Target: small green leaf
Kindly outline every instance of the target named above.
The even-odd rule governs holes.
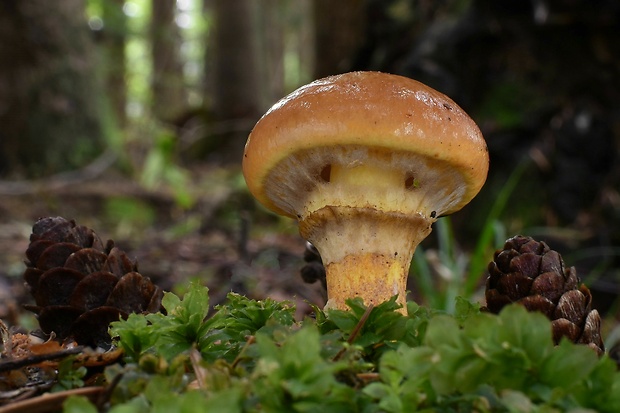
[[[517,304],[513,304],[505,307],[500,313],[499,318],[502,327],[497,329],[497,338],[500,344],[522,349],[526,353],[528,358],[535,364],[539,364],[549,353],[553,347],[550,321],[543,314],[536,312],[529,312],[522,306]]]
[[[115,405],[110,409],[108,413],[151,413],[151,407],[146,399],[143,395],[134,398],[125,403]]]
[[[351,333],[358,323],[360,317],[356,317],[355,313],[350,311],[334,309],[328,309],[327,314],[328,320],[335,324],[335,326],[347,334]]]
[[[200,405],[203,412],[215,412],[238,413],[242,413],[242,405],[245,398],[241,388],[230,388],[216,393],[212,395]],[[193,413],[197,411],[197,407],[199,404],[192,398],[186,397],[183,402],[181,411],[184,413]]]
[[[366,310],[368,306],[365,302],[364,304],[362,297],[356,297],[354,298],[345,300],[346,305],[350,308],[349,312],[351,312],[358,318],[362,317]]]
[[[428,347],[421,347],[411,348],[402,344],[396,351],[390,351],[385,353],[381,359],[380,364],[380,373],[383,382],[396,386],[404,379],[418,380],[427,376],[438,360],[436,360],[437,355],[435,351]]]
[[[156,331],[148,324],[145,316],[133,313],[125,320],[121,320],[116,322],[112,322],[110,326],[110,336],[117,338],[117,343],[124,351],[126,357],[131,360],[136,361],[140,359],[141,355],[153,347],[157,339]]]
[[[169,292],[165,292],[163,297],[162,300],[162,305],[165,309],[168,314],[172,314],[175,310],[180,304],[181,300],[178,296],[173,293]]]
[[[63,413],[98,413],[96,406],[91,403],[85,396],[69,396],[63,404]]]
[[[541,381],[553,387],[558,387],[568,389],[576,385],[593,371],[597,363],[598,357],[594,350],[586,346],[574,344],[563,338],[560,343],[542,363],[540,370]]]
[[[461,347],[460,328],[457,321],[453,317],[446,315],[438,315],[430,320],[426,332],[424,343],[432,348],[437,348],[441,346]]]
[[[286,337],[283,342],[276,344],[269,336],[259,333],[256,337],[259,359],[252,376],[256,391],[261,403],[266,411],[322,411],[321,406],[329,411],[340,411],[335,407],[345,405],[350,403],[352,399],[352,389],[335,380],[335,374],[346,365],[342,363],[330,363],[322,359],[318,328],[308,325]]]
[[[507,407],[509,412],[522,413],[535,412],[535,407],[531,399],[521,392],[512,390],[503,390],[500,395],[502,403]]]
[[[368,385],[363,389],[363,393],[375,399],[381,399],[387,396],[392,393],[392,388],[384,383],[379,382],[375,382]]]
[[[620,373],[617,368],[616,362],[612,360],[607,356],[602,356],[590,374],[573,393],[583,406],[589,407],[601,412],[620,412]]]
[[[250,299],[239,294],[229,293],[227,301],[224,305],[217,307],[218,313],[203,324],[199,332],[198,348],[207,360],[214,361],[220,357],[231,362],[246,345],[248,339],[259,331],[269,335],[281,330],[285,330],[295,322],[294,316],[295,307],[286,302],[280,302],[269,299],[259,301]]]
[[[209,311],[209,301],[208,288],[201,285],[197,282],[192,282],[181,300],[172,293],[165,293],[162,300],[162,304],[166,310],[170,319],[175,321],[178,324],[190,324],[193,330],[197,330]]]
[[[83,378],[86,376],[87,370],[85,366],[76,367],[74,366],[75,356],[69,356],[60,361],[58,366],[57,383],[53,386],[52,391],[55,392],[67,390],[82,387],[84,384]]]
[[[480,313],[480,305],[477,303],[473,303],[467,300],[462,297],[458,296],[455,301],[455,310],[454,317],[461,323],[467,319],[472,316]]]

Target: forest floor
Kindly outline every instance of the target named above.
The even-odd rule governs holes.
[[[0,185],[0,318],[8,325],[30,324],[22,306],[33,301],[23,281],[27,248],[32,227],[39,217],[61,216],[93,229],[104,242],[110,239],[132,259],[137,261],[139,271],[165,290],[181,292],[190,280],[198,280],[210,289],[210,301],[213,306],[223,302],[227,293],[233,291],[256,299],[271,298],[278,300],[289,300],[297,304],[299,317],[310,309],[308,303],[322,305],[324,294],[319,284],[305,284],[300,275],[305,244],[298,234],[294,223],[282,220],[252,206],[248,209],[247,194],[231,186],[231,181],[240,179],[239,172],[203,167],[191,172],[191,186],[192,207],[182,208],[171,189],[165,186],[149,189],[118,174],[111,173],[97,178],[60,185],[42,181],[20,186],[19,190]]]

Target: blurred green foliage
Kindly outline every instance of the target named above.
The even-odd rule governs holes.
[[[126,237],[137,232],[143,231],[144,229],[153,225],[156,218],[154,207],[150,204],[137,198],[131,197],[109,197],[105,199],[104,210],[104,214],[107,221],[115,223],[117,233],[119,237]]]
[[[189,174],[175,159],[177,140],[175,135],[162,131],[155,143],[148,152],[140,173],[140,182],[148,189],[153,189],[159,187],[169,188],[173,193],[177,206],[183,209],[190,208],[195,201],[193,196],[188,192],[189,184]]]

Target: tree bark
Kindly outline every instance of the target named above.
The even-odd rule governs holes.
[[[100,98],[102,91],[95,75],[96,60],[93,53],[94,45],[85,19],[84,0],[61,0],[52,2],[45,0],[0,1],[0,126],[0,173],[6,175],[35,177],[75,167],[89,160],[101,150],[103,138]]]
[[[181,37],[179,29],[175,23],[176,7],[176,0],[152,0],[151,34],[153,69],[152,91],[153,95],[153,112],[158,119],[166,121],[173,121],[187,109],[187,94],[184,83],[183,64],[180,54],[181,44]]]
[[[262,101],[262,106],[270,105],[274,100],[283,96],[284,92],[285,67],[284,60],[285,49],[284,40],[284,28],[286,16],[285,11],[285,5],[283,0],[262,0],[258,11],[259,21],[259,31],[261,35],[257,36],[260,43],[258,57],[260,60],[258,67],[263,70],[259,73],[260,81]]]
[[[123,9],[124,0],[107,0],[102,2],[103,10],[104,29],[103,36],[104,68],[106,72],[105,81],[111,108],[117,122],[120,127],[124,126],[126,122],[127,89],[125,80],[126,72],[125,46],[126,44],[127,27],[126,25],[127,19]]]
[[[254,9],[256,5],[253,0],[211,0],[207,6],[213,15],[213,30],[211,34],[211,53],[207,53],[205,65],[209,76],[207,87],[211,94],[211,110],[217,123],[228,126],[220,129],[220,134],[206,138],[217,141],[209,146],[218,148],[224,161],[239,161],[242,155],[243,147],[252,124],[258,119],[263,109],[261,102],[258,65],[255,16]]]
[[[314,0],[315,39],[315,56],[314,77],[319,78],[349,71],[352,65],[352,60],[357,50],[361,46],[364,39],[365,19],[364,0]]]

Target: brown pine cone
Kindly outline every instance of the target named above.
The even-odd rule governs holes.
[[[124,252],[115,247],[111,240],[104,245],[93,230],[60,217],[40,218],[34,225],[26,255],[28,260],[24,276],[37,305],[26,307],[37,314],[41,329],[47,334],[54,334],[59,340],[70,338],[83,345],[108,347],[111,341],[108,331],[108,323],[127,317],[128,313],[155,312],[160,310],[163,291],[137,271],[137,264],[129,259]]]
[[[536,241],[530,237],[516,236],[507,240],[503,249],[495,252],[494,259],[488,266],[489,275],[486,285],[486,294],[487,308],[490,312],[497,313],[506,305],[513,302],[521,303],[529,311],[540,311],[552,321],[553,337],[557,345],[563,336],[576,343],[585,344],[593,348],[601,355],[604,351],[604,345],[600,334],[601,322],[598,311],[592,308],[592,297],[588,288],[580,282],[574,267],[567,268],[559,252],[550,249],[546,243]]]

